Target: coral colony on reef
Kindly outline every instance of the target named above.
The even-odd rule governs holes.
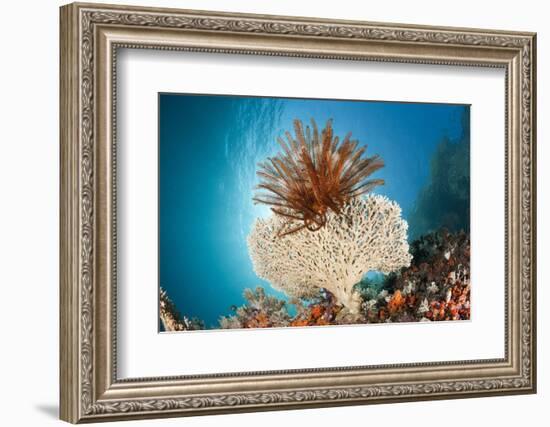
[[[272,286],[293,297],[302,298],[310,298],[316,296],[322,289],[332,294],[336,303],[341,305],[354,314],[359,312],[361,300],[355,286],[369,270],[387,273],[409,266],[411,258],[406,237],[407,224],[400,216],[400,206],[384,197],[376,195],[369,195],[363,198],[359,196],[347,202],[340,210],[339,214],[331,211],[326,216],[325,225],[316,231],[304,229],[294,233],[281,236],[277,233],[285,219],[276,214],[265,220],[258,218],[248,238],[249,250],[257,276],[270,282]]]
[[[286,131],[284,139],[278,138],[281,152],[258,165],[259,190],[253,198],[253,202],[271,207],[271,215],[266,218],[257,218],[247,238],[249,253],[256,275],[287,295],[288,301],[267,294],[262,287],[244,290],[246,304],[232,308],[233,314],[220,317],[218,327],[224,329],[430,321],[463,320],[470,318],[470,236],[464,232],[452,233],[442,228],[408,242],[408,225],[398,204],[384,196],[372,193],[373,188],[385,184],[383,180],[369,177],[385,165],[378,156],[366,157],[366,147],[351,139],[351,132],[341,141],[333,133],[332,122],[328,121],[320,133],[314,120],[305,129],[301,121],[294,120],[294,135]],[[180,315],[165,291],[160,289],[160,318],[164,331],[175,331],[205,329],[203,322]]]

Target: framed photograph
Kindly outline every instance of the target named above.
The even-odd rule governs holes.
[[[61,213],[60,354],[61,418],[71,423],[526,393],[536,392],[536,209],[535,136],[536,36],[529,33],[87,4],[72,4],[61,7]]]

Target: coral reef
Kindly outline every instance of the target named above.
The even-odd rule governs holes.
[[[319,295],[306,303],[297,298],[293,298],[291,302],[296,308],[297,313],[291,321],[289,326],[317,326],[338,324],[340,320],[342,311],[346,311],[343,307],[337,303],[333,295],[328,291],[320,288]]]
[[[246,328],[256,328],[275,327],[289,326],[291,318],[288,312],[285,301],[280,300],[274,297],[266,295],[263,287],[258,287],[254,290],[248,289],[244,290],[244,296],[248,304],[238,307],[231,307],[235,314],[228,316],[222,316],[219,320],[220,327],[223,329]]]
[[[366,323],[393,321],[397,322],[453,320],[466,320],[470,318],[470,241],[468,235],[463,232],[451,233],[444,229],[415,240],[411,245],[413,260],[410,267],[404,269],[398,274],[394,274],[387,276],[380,287],[374,287],[366,280],[357,286],[363,300],[362,309]]]
[[[354,312],[342,305],[331,291],[325,288],[318,289],[307,298],[294,298],[289,302],[296,307],[296,314],[291,317],[284,302],[272,297],[265,297],[262,288],[257,288],[255,295],[261,295],[261,302],[269,298],[269,303],[258,304],[256,298],[247,298],[250,306],[239,307],[237,316],[230,321],[224,320],[223,327],[230,328],[339,325],[372,323],[470,320],[470,239],[466,233],[451,233],[443,229],[437,232],[425,235],[411,243],[413,258],[411,265],[393,273],[383,276],[381,280],[363,279],[355,287],[355,294],[360,303],[360,311]]]
[[[282,236],[303,230],[316,231],[324,227],[328,220],[329,211],[339,216],[351,199],[366,193],[376,186],[384,183],[381,179],[367,180],[369,176],[384,165],[379,156],[363,157],[367,147],[358,148],[358,140],[351,140],[351,133],[347,134],[342,142],[333,134],[332,121],[329,120],[320,135],[315,121],[312,118],[312,129],[307,125],[305,132],[301,120],[294,120],[295,137],[286,131],[286,141],[279,137],[278,142],[283,152],[258,165],[259,169],[257,173],[260,179],[257,189],[262,190],[253,199],[256,203],[268,204],[274,213],[281,217],[276,234]]]
[[[270,217],[256,219],[247,238],[249,253],[256,275],[287,295],[289,302],[267,295],[262,287],[244,290],[245,305],[231,307],[232,314],[218,318],[219,327],[223,329],[403,322],[460,320],[470,319],[470,235],[456,229],[467,230],[469,206],[469,178],[467,164],[469,157],[469,145],[443,142],[432,163],[432,179],[421,194],[412,218],[422,235],[408,245],[408,223],[402,217],[401,206],[386,197],[368,193],[384,181],[368,178],[385,164],[378,156],[364,157],[366,147],[358,148],[358,141],[351,139],[351,132],[341,142],[334,134],[330,119],[320,134],[315,122],[304,130],[302,121],[294,120],[295,137],[286,131],[286,141],[278,137],[282,152],[259,165],[260,191],[253,198],[254,202],[270,206],[273,213]],[[204,329],[204,322],[180,315],[165,291],[160,289],[160,318],[166,331]],[[450,185],[453,189],[448,199],[442,198]],[[452,225],[451,232],[440,227],[446,224]],[[296,314],[290,314],[290,305],[295,308]],[[463,142],[467,140],[468,132],[462,136]]]
[[[239,307],[232,307],[233,315],[219,317],[219,327],[225,329],[312,326],[399,322],[466,320],[470,319],[470,278],[469,274],[470,240],[466,233],[451,233],[444,229],[417,239],[411,243],[412,263],[399,271],[382,276],[380,280],[364,279],[355,285],[354,293],[360,307],[354,313],[341,303],[332,292],[325,288],[314,288],[307,298],[293,297],[287,302],[266,294],[261,286],[254,290],[246,289],[244,293],[246,303]],[[180,316],[165,291],[161,289],[161,319],[166,330],[173,331],[204,329],[204,324],[199,320]],[[294,306],[296,314],[291,315],[289,311],[290,306]]]
[[[383,196],[369,195],[351,199],[342,209],[340,215],[330,211],[326,217],[326,225],[315,233],[306,229],[280,237],[278,231],[287,219],[275,214],[267,219],[257,219],[248,238],[249,253],[256,273],[259,277],[269,281],[274,287],[293,297],[308,298],[317,295],[319,288],[329,291],[336,299],[337,303],[344,306],[352,313],[359,311],[361,300],[354,287],[368,271],[376,271],[388,273],[409,265],[411,257],[407,240],[407,223],[402,219],[400,206]],[[294,225],[291,219],[290,226]]]
[[[165,331],[169,332],[176,331],[194,330],[205,329],[204,323],[200,320],[196,318],[189,319],[189,318],[180,314],[172,301],[168,296],[167,292],[161,287],[159,293],[159,313],[161,321]]]

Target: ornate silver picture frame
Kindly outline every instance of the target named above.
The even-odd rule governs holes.
[[[61,7],[60,70],[61,203],[60,238],[60,418],[71,423],[300,408],[531,393],[536,392],[536,99],[536,35],[532,33],[314,19],[76,3]],[[501,148],[505,151],[505,202],[504,223],[505,260],[504,357],[495,359],[465,360],[261,371],[121,379],[117,373],[117,240],[116,130],[117,122],[117,54],[122,48],[307,58],[323,60],[365,61],[501,68],[504,72],[505,138]]]

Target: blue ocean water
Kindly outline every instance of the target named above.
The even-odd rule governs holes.
[[[429,216],[435,202],[453,212],[454,195],[441,193],[458,186],[439,182],[460,177],[455,180],[469,203],[469,107],[464,105],[353,101],[170,94],[164,93],[159,95],[159,283],[168,293],[180,311],[190,317],[195,316],[205,321],[207,327],[216,327],[219,316],[231,314],[230,306],[244,304],[243,289],[263,286],[267,292],[282,298],[286,297],[255,275],[248,255],[246,237],[256,217],[270,215],[269,208],[252,204],[256,175],[257,163],[278,152],[276,138],[288,130],[293,134],[293,120],[297,118],[308,124],[313,117],[321,129],[331,117],[336,135],[343,137],[350,131],[367,149],[367,155],[380,154],[386,166],[372,176],[385,179],[386,184],[374,190],[399,203],[409,224],[409,236],[426,232],[431,224]],[[459,143],[465,148],[456,154]]]

